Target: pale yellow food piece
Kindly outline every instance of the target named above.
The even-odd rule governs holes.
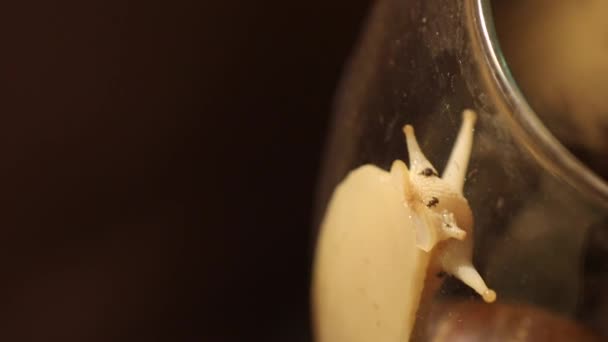
[[[415,233],[411,216],[403,206],[402,196],[392,184],[390,174],[372,165],[366,165],[352,172],[345,181],[336,191],[334,199],[328,209],[331,214],[325,220],[323,237],[318,244],[315,292],[315,317],[318,341],[350,341],[407,341],[424,280],[429,254],[414,246]],[[375,203],[374,210],[370,210],[369,203]]]

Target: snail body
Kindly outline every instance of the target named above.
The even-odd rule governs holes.
[[[364,165],[350,172],[343,182],[337,186],[329,203],[321,228],[315,257],[313,281],[313,307],[316,341],[323,342],[406,341],[410,339],[420,304],[436,291],[441,283],[437,273],[444,272],[455,276],[480,294],[486,302],[494,302],[496,295],[485,283],[472,264],[472,239],[473,217],[467,201],[462,194],[473,138],[473,132],[476,116],[473,111],[467,110],[463,114],[463,122],[448,162],[441,177],[419,148],[413,128],[407,124],[404,128],[409,157],[409,170],[403,161],[395,160],[388,172],[373,165]]]

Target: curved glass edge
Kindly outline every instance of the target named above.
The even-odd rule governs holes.
[[[500,47],[495,29],[491,4],[491,0],[469,0],[469,7],[470,23],[477,50],[487,69],[482,71],[490,87],[494,87],[495,97],[500,108],[508,115],[513,126],[515,136],[541,163],[549,172],[560,178],[605,208],[608,208],[608,183],[574,156],[544,125],[529,105],[511,73]]]

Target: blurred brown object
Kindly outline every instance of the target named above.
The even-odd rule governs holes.
[[[586,239],[584,263],[584,281],[581,295],[582,301],[579,306],[578,311],[579,319],[600,333],[608,338],[608,292],[607,294],[608,285],[608,218],[605,218],[590,227],[589,232]]]
[[[504,341],[531,342],[564,342],[568,341],[589,342],[601,341],[600,339],[584,327],[567,318],[556,315],[538,308],[521,304],[506,304],[498,302],[490,305],[476,301],[450,301],[434,306],[427,333],[426,340],[433,342],[500,342]]]

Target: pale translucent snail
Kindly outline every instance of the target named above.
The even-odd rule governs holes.
[[[411,126],[404,127],[410,163],[410,169],[400,160],[394,161],[389,172],[372,165],[364,165],[352,171],[336,189],[330,201],[321,227],[315,256],[312,294],[315,336],[317,342],[404,342],[410,339],[417,314],[424,311],[418,305],[437,290],[442,280],[435,275],[442,271],[455,276],[479,293],[486,302],[493,302],[497,296],[485,283],[472,264],[472,239],[473,217],[467,201],[462,192],[471,151],[476,114],[470,110],[464,110],[461,128],[446,167],[441,178],[421,151]]]

